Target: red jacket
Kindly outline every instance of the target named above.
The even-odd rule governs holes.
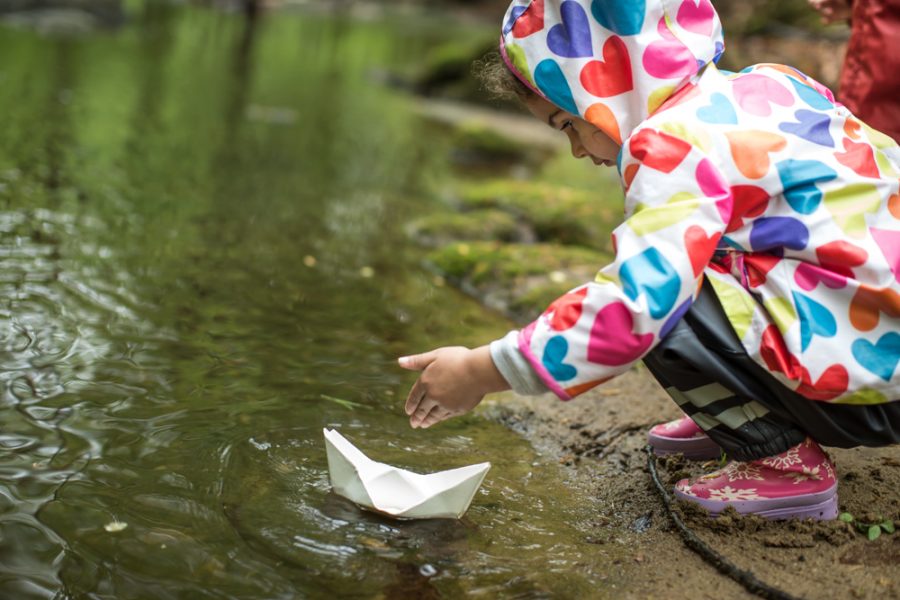
[[[900,0],[853,0],[851,24],[852,30],[840,81],[838,99],[857,116],[874,128],[900,141]]]

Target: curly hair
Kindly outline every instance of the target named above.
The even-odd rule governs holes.
[[[480,81],[482,88],[488,92],[492,97],[500,99],[512,99],[525,100],[535,95],[534,91],[527,86],[510,70],[497,50],[486,55],[482,59],[474,61],[472,71],[475,77]]]

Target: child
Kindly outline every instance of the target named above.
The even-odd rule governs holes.
[[[592,281],[563,295],[529,326],[479,349],[443,348],[399,360],[402,367],[423,371],[406,401],[412,427],[425,427],[474,408],[486,393],[510,388],[527,395],[550,390],[565,401],[621,373],[640,359],[689,417],[651,429],[650,441],[658,453],[685,451],[696,456],[723,449],[733,461],[714,473],[676,483],[676,495],[717,513],[727,507],[772,518],[834,518],[837,514],[836,479],[831,461],[818,444],[846,447],[887,445],[900,441],[900,379],[895,374],[900,354],[900,194],[897,187],[900,152],[893,141],[858,120],[821,85],[788,66],[759,64],[736,74],[719,71],[714,64],[723,51],[720,22],[709,0],[514,0],[504,20],[500,50],[530,113],[568,136],[574,156],[617,167],[625,193],[625,221],[612,233],[617,258]]]

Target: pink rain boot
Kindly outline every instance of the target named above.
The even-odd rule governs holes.
[[[655,454],[660,456],[678,453],[682,453],[687,459],[698,460],[717,459],[721,454],[722,450],[712,439],[708,437],[698,425],[687,415],[679,419],[654,426],[648,433],[648,442]]]
[[[691,480],[683,479],[675,485],[675,494],[679,499],[701,505],[715,517],[729,505],[742,514],[756,514],[769,519],[810,518],[818,520],[831,520],[838,516],[837,485],[833,464],[819,445],[808,438],[804,442],[778,455],[747,462],[732,461],[723,468]]]

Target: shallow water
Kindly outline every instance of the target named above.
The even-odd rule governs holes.
[[[501,335],[510,325],[447,288],[421,268],[402,225],[435,201],[428,182],[447,175],[446,148],[409,109],[408,100],[373,83],[372,71],[410,63],[437,36],[465,35],[465,28],[398,18],[358,21],[296,13],[269,15],[251,27],[237,15],[155,6],[135,13],[122,29],[70,38],[41,37],[28,31],[0,29],[0,375],[0,597],[234,598],[349,597],[580,597],[601,593],[608,557],[582,539],[578,525],[592,516],[590,499],[567,486],[557,465],[541,462],[520,437],[475,415],[426,431],[408,429],[401,406],[412,377],[396,368],[394,357],[448,343],[472,344]],[[336,427],[375,459],[426,472],[486,460],[494,464],[464,520],[397,522],[368,513],[329,492],[322,427]]]

